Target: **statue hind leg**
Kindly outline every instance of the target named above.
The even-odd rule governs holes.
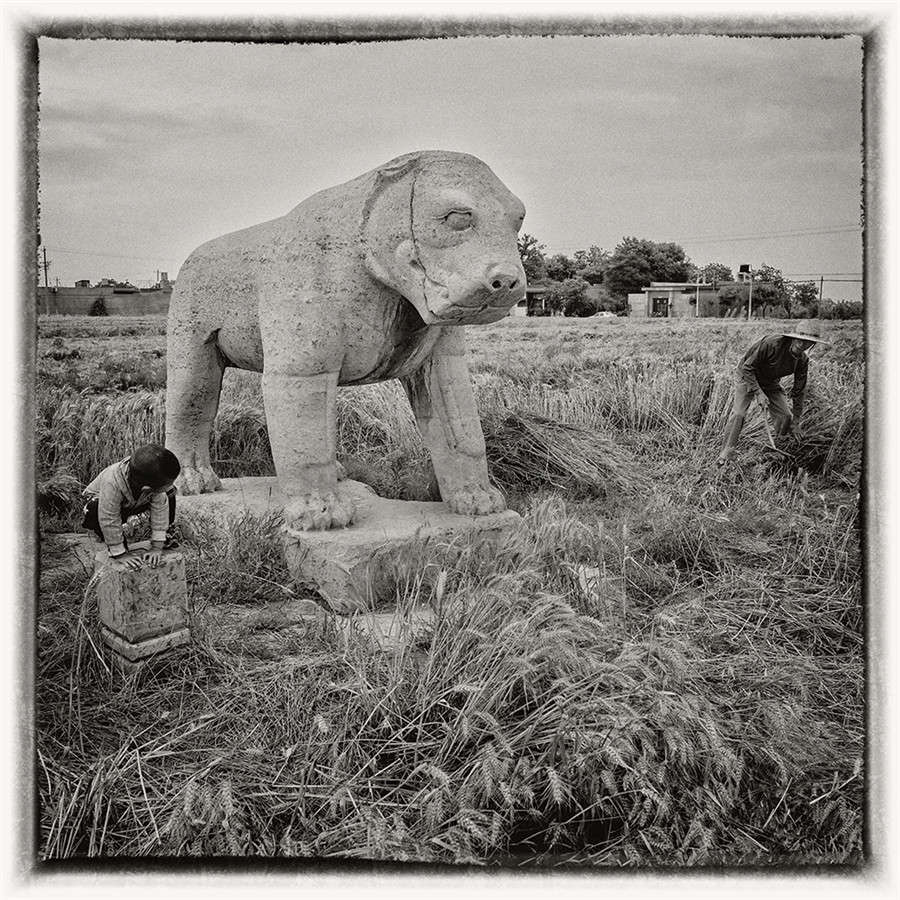
[[[224,368],[224,364],[216,344],[217,331],[203,333],[174,326],[170,331],[167,344],[166,445],[178,458],[181,465],[181,474],[175,483],[182,494],[196,494],[210,492],[220,489],[221,485],[211,465],[209,450],[213,422],[217,412]]]

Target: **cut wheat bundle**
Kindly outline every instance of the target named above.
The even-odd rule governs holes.
[[[808,399],[802,422],[802,437],[793,452],[798,461],[808,469],[826,474],[834,474],[855,479],[859,476],[864,432],[864,410],[862,397],[858,395],[836,402],[832,400],[827,402],[821,394],[813,392]]]
[[[859,394],[846,398],[826,398],[820,393],[813,391],[808,393],[804,413],[800,424],[801,436],[792,435],[778,440],[778,449],[786,456],[788,461],[810,472],[833,478],[849,486],[857,484],[860,476],[864,430],[864,400]]]
[[[605,496],[613,492],[634,494],[646,487],[647,482],[638,462],[628,450],[615,440],[601,432],[519,411],[509,413],[504,417],[489,414],[483,421],[488,462],[492,477],[505,489],[518,489],[545,486],[597,496]]]

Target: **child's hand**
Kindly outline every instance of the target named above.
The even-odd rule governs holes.
[[[129,551],[113,558],[115,562],[131,570],[139,570],[142,566],[142,561],[134,552]]]
[[[152,567],[158,566],[162,559],[162,551],[158,548],[152,548],[149,550],[144,552],[143,557],[143,561],[148,563]]]

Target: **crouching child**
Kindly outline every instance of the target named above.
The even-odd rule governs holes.
[[[129,457],[114,463],[102,470],[83,492],[85,498],[83,527],[93,531],[107,546],[110,557],[119,561],[133,569],[139,568],[144,560],[152,566],[158,566],[167,543],[168,529],[175,521],[175,493],[174,482],[180,472],[180,463],[172,452],[157,443],[137,447]],[[129,550],[123,527],[128,518],[149,510],[151,531],[151,549],[140,554]]]

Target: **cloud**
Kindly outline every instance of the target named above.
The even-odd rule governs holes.
[[[529,207],[528,229],[544,241],[587,246],[638,221],[679,225],[735,219],[735,200],[774,195],[782,218],[800,207],[818,221],[836,213],[833,198],[859,197],[860,41],[834,41],[638,36],[601,38],[489,38],[331,45],[272,45],[115,41],[40,41],[42,207],[60,230],[93,221],[96,242],[118,243],[124,253],[137,241],[164,250],[161,239],[186,250],[202,239],[283,213],[316,190],[351,178],[400,153],[425,148],[460,149],[480,155]],[[109,227],[122,208],[144,231]],[[685,209],[686,197],[705,199]]]

